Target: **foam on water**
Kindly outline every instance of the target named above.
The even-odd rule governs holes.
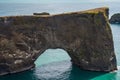
[[[118,70],[120,70],[120,66],[117,66]]]

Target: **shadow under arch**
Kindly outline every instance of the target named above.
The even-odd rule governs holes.
[[[109,73],[103,72],[89,71],[80,69],[79,67],[75,65],[71,65],[71,70],[69,76],[67,80],[114,80],[112,79],[117,80],[116,78],[117,72],[113,72]]]

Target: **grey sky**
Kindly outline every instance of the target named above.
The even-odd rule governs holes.
[[[63,3],[61,2],[68,3],[75,3],[88,2],[120,2],[119,0],[0,0],[0,3]]]

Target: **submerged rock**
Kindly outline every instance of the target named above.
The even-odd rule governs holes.
[[[34,65],[35,60],[47,49],[52,48],[61,48],[67,51],[71,58],[72,63],[77,65],[82,69],[96,71],[108,71],[106,72],[112,71],[117,69],[116,64],[116,57],[114,51],[113,40],[111,30],[108,21],[108,8],[96,8],[98,9],[89,10],[85,11],[68,13],[55,15],[39,16],[18,16],[0,17],[0,75],[2,75],[9,74],[31,69]],[[6,25],[5,21],[10,22]]]
[[[113,15],[112,15],[109,21],[110,21],[111,24],[120,24],[120,13],[118,13]]]

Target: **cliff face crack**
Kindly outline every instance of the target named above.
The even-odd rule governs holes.
[[[117,69],[116,64],[116,58],[115,56],[113,42],[111,30],[108,21],[108,8],[98,8],[96,9],[78,12],[69,13],[56,15],[43,15],[23,16],[18,16],[0,17],[0,75],[6,75],[4,74],[14,73],[30,69],[30,68],[34,67],[34,62],[46,49],[51,48],[61,48],[67,51],[71,58],[73,63],[77,65],[81,68],[86,70],[99,71],[108,71],[106,72],[112,71]]]

